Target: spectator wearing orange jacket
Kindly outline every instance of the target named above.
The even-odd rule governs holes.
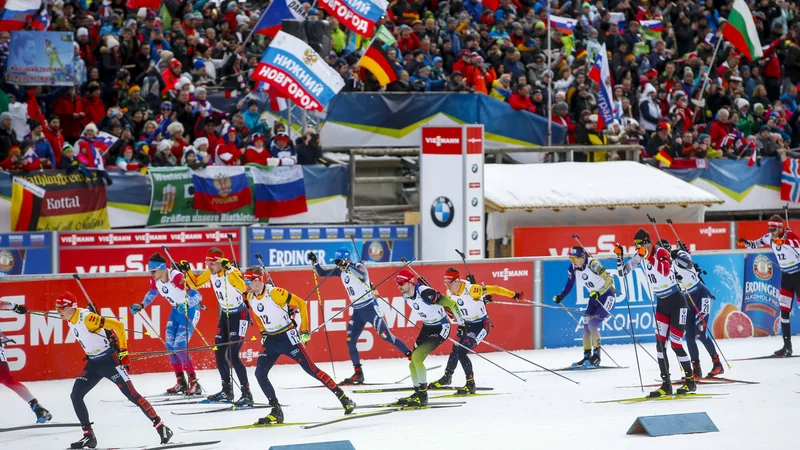
[[[482,93],[488,96],[490,87],[496,78],[496,75],[493,67],[489,66],[487,71],[487,66],[481,56],[475,56],[472,60],[475,67],[472,76],[472,78],[469,84],[474,87],[476,93]]]

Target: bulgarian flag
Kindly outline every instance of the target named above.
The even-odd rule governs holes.
[[[726,39],[740,52],[752,62],[764,55],[751,12],[745,1],[746,0],[735,0],[728,17],[728,22],[722,29],[722,35]]]

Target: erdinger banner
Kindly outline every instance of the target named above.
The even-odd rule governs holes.
[[[372,38],[377,23],[385,12],[388,5],[387,0],[322,0],[321,5],[327,12],[337,19],[344,26],[354,32],[364,37],[368,38]]]
[[[344,86],[344,82],[339,74],[324,61],[314,50],[301,40],[284,32],[280,31],[271,42],[251,77],[255,80],[265,82],[280,92],[282,97],[286,97],[302,108],[307,110],[322,111],[330,101]]]
[[[651,223],[640,225],[608,225],[573,227],[519,227],[514,229],[514,256],[566,256],[572,246],[578,245],[572,235],[577,234],[588,252],[592,254],[612,254],[614,244],[619,243],[626,248],[633,248],[633,236],[638,229],[642,228],[649,232],[655,243],[656,237]],[[690,251],[701,250],[717,250],[730,249],[730,222],[709,222],[707,223],[690,223],[674,224],[675,229],[684,243],[689,247]],[[676,240],[674,234],[667,224],[659,224],[658,228],[661,238],[667,239],[675,247]]]
[[[26,381],[75,377],[85,364],[83,351],[62,320],[36,315],[20,315],[3,310],[0,314],[0,331],[17,342],[5,348],[11,369],[19,380]],[[156,336],[164,333],[171,308],[165,300],[158,298],[142,313],[133,316],[128,308],[131,304],[140,302],[149,288],[149,276],[141,274],[89,274],[81,278],[88,293],[103,315],[118,317],[128,328],[129,349],[131,353],[163,350],[163,345]],[[65,289],[73,292],[79,300],[79,306],[85,307],[86,301],[75,281],[66,275],[33,280],[27,279],[19,281],[0,278],[0,299],[22,304],[33,310],[53,310],[56,295]],[[488,310],[492,326],[486,340],[509,350],[533,349],[533,315],[531,307],[496,305],[489,303]],[[392,267],[370,268],[371,281],[377,285],[388,277],[388,281],[377,287],[378,292],[400,312],[414,321],[410,323],[380,299],[379,306],[393,334],[412,346],[419,332],[414,324],[419,325],[418,317],[398,293],[393,274],[400,265],[394,263]],[[478,282],[503,286],[516,292],[522,291],[527,299],[533,290],[533,264],[512,262],[485,263],[477,261],[469,265]],[[322,321],[316,295],[313,273],[308,269],[274,269],[270,272],[277,285],[303,298],[308,298],[310,328],[314,330]],[[204,303],[211,310],[202,312],[197,327],[201,333],[194,333],[189,344],[190,348],[204,346],[201,335],[214,339],[219,309],[211,288],[200,288]],[[395,348],[375,335],[374,329],[369,324],[357,343],[362,359],[402,358]],[[320,285],[325,319],[332,317],[350,301],[341,282],[337,277]],[[346,328],[352,311],[348,310],[333,319],[328,326],[334,361],[347,361]],[[437,290],[444,293],[443,274],[452,265],[467,274],[460,262],[426,266],[413,265],[419,273],[430,281]],[[240,355],[248,366],[255,366],[261,347],[258,326],[252,325],[248,330]],[[131,372],[135,374],[150,372],[171,372],[171,366],[166,356],[132,361]],[[323,332],[314,334],[306,347],[311,356],[323,370],[330,357]],[[199,369],[214,369],[214,353],[211,349],[191,352],[195,366]],[[434,353],[438,355],[449,354],[453,344],[445,341]],[[157,333],[143,334],[147,330],[143,318],[153,324]],[[477,351],[494,351],[489,346],[479,345]],[[450,336],[455,338],[456,330],[453,325]]]
[[[213,230],[197,229],[137,231],[129,232],[67,233],[61,233],[58,238],[58,258],[59,262],[58,273],[77,273],[140,272],[146,271],[147,261],[152,254],[159,253],[166,257],[161,246],[168,246],[173,257],[178,261],[186,259],[194,269],[205,270],[205,258],[207,250],[212,247],[220,248],[228,259],[233,260],[227,236],[231,234],[235,259],[240,260],[239,250],[241,238],[238,228]]]

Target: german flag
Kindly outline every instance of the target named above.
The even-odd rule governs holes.
[[[365,53],[360,61],[360,66],[370,71],[377,79],[382,87],[397,80],[397,74],[389,61],[387,55],[383,49],[380,40],[373,40],[370,46]]]
[[[655,157],[655,159],[661,162],[663,166],[668,167],[670,167],[673,163],[673,159],[663,148],[659,150],[659,151]]]

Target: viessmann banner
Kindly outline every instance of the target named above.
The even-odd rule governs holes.
[[[309,251],[316,253],[321,264],[330,264],[336,250],[343,247],[350,251],[352,260],[368,263],[383,262],[399,262],[403,258],[410,260],[415,257],[414,246],[414,226],[367,226],[349,227],[324,226],[320,227],[285,227],[249,228],[249,254],[250,264],[259,264],[254,254],[262,253],[264,265],[275,267],[308,265],[307,255]]]
[[[607,225],[572,227],[519,227],[514,229],[514,256],[566,256],[572,246],[578,245],[576,240],[571,237],[577,233],[582,243],[591,254],[611,254],[615,243],[619,243],[627,247],[632,245],[633,236],[638,229],[643,228],[650,232],[655,242],[656,237],[651,223],[640,225]],[[690,250],[717,250],[730,249],[730,235],[731,231],[729,222],[710,222],[706,223],[683,223],[674,225],[677,233]],[[667,239],[672,243],[676,242],[675,236],[667,224],[659,224],[658,229],[662,238]]]
[[[160,253],[166,257],[162,249],[164,245],[168,246],[173,257],[178,261],[186,259],[194,269],[204,269],[206,252],[211,247],[218,247],[232,260],[230,246],[227,235],[231,235],[235,254],[238,261],[241,236],[238,228],[212,230],[200,229],[159,230],[124,232],[108,232],[60,233],[58,239],[58,256],[59,262],[58,273],[76,273],[141,272],[146,271],[147,261],[152,254]]]
[[[84,365],[82,349],[61,320],[35,315],[20,315],[4,310],[0,315],[0,331],[18,343],[7,346],[5,351],[15,377],[23,381],[66,378],[74,378]],[[131,315],[128,308],[131,304],[140,302],[149,288],[149,277],[139,274],[114,274],[110,275],[87,275],[81,278],[88,293],[103,315],[120,317],[129,331],[129,351],[134,352],[163,350],[163,346],[154,333],[145,336],[144,318],[151,322],[161,336],[172,308],[160,297],[140,315]],[[26,305],[31,310],[53,310],[56,295],[65,289],[75,293],[82,307],[87,303],[72,277],[22,281],[0,277],[0,299]],[[489,316],[494,325],[486,340],[510,350],[533,349],[533,317],[531,308],[489,304]],[[469,265],[479,282],[501,285],[515,291],[523,291],[527,298],[533,290],[533,264],[529,262],[476,262]],[[404,303],[392,278],[378,287],[378,292],[403,314],[415,321],[411,324],[381,300],[380,307],[393,333],[411,346],[418,335],[418,319],[412,308]],[[278,285],[299,296],[316,299],[314,279],[311,270],[275,269],[270,273]],[[373,328],[367,328],[357,345],[364,359],[402,357],[395,348],[376,336]],[[349,310],[331,320],[328,326],[334,361],[349,361],[346,343],[346,327],[351,315]],[[348,303],[348,297],[339,279],[329,280],[320,287],[325,318],[330,318]],[[197,328],[207,338],[213,338],[216,331],[218,308],[213,292],[208,288],[201,288],[203,303],[211,310],[202,312]],[[241,355],[249,366],[255,366],[260,348],[259,329],[254,325],[249,328]],[[164,357],[134,361],[130,370],[135,373],[172,371],[168,359]],[[433,284],[436,289],[443,291],[442,279],[445,269],[459,262],[414,267]],[[310,355],[322,367],[330,358],[324,336],[317,332],[307,346]],[[193,351],[192,356],[198,370],[214,368],[213,350]],[[390,267],[372,268],[370,274],[374,284],[390,276],[400,265]],[[308,303],[310,325],[312,329],[322,322],[318,302],[310,299]],[[194,333],[189,347],[204,346],[199,333]],[[435,353],[441,355],[450,353],[452,343],[444,343]],[[478,346],[478,351],[493,350],[486,346]],[[451,336],[457,334],[453,326]]]

